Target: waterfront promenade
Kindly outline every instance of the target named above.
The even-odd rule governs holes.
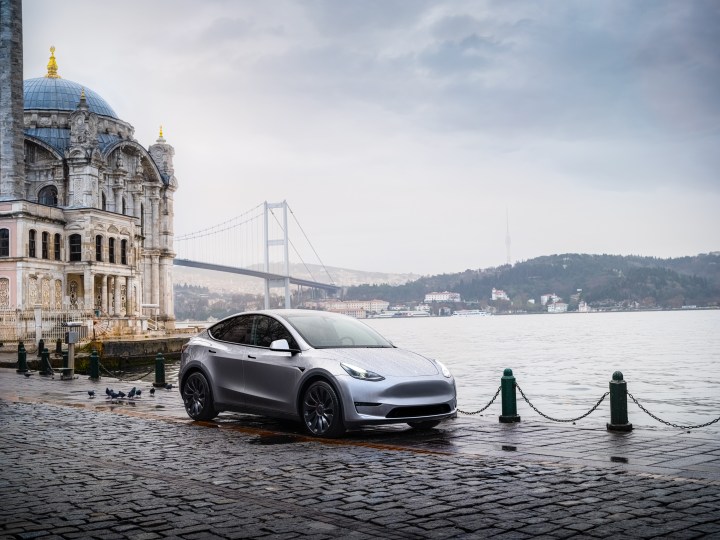
[[[223,413],[216,422],[194,423],[185,415],[177,389],[159,389],[150,397],[150,384],[104,378],[95,383],[82,376],[70,381],[18,374],[12,369],[0,369],[0,455],[3,461],[0,476],[0,538],[189,538],[547,538],[624,536],[634,538],[720,538],[720,440],[707,434],[672,430],[611,433],[603,429],[523,419],[520,424],[499,424],[495,413],[480,417],[463,416],[425,434],[394,426],[352,432],[335,442],[306,438],[296,424]],[[106,387],[127,391],[134,386],[143,389],[140,399],[110,402],[103,393]]]

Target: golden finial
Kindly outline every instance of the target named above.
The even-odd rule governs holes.
[[[159,138],[162,139],[163,137],[163,130],[162,125],[160,125],[159,132]]]
[[[51,54],[49,61],[47,65],[47,73],[46,78],[61,78],[57,72],[58,68],[56,60],[54,54],[55,50],[55,46],[51,46],[50,49]]]
[[[85,91],[84,90],[84,86],[81,91],[81,94],[80,99],[82,100],[86,99]]]

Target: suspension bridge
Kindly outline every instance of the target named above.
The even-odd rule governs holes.
[[[274,288],[284,288],[284,304],[287,309],[291,307],[291,285],[319,290],[326,294],[337,294],[342,287],[337,286],[288,204],[284,201],[280,203],[265,202],[238,216],[202,230],[176,237],[174,265],[255,277],[265,280],[264,296],[265,308],[270,308],[270,291]],[[303,269],[303,277],[291,276],[290,250]],[[300,250],[309,246],[316,262],[306,263]],[[310,264],[320,269],[321,275],[316,277],[310,269]],[[295,225],[291,229],[289,217]],[[296,263],[291,268],[298,268]]]

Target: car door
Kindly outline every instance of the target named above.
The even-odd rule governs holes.
[[[253,316],[240,315],[221,322],[210,329],[210,334],[214,341],[213,346],[208,349],[217,402],[241,407],[244,401],[244,366],[243,361],[247,355],[247,351],[252,340],[252,334]]]
[[[296,414],[297,410],[295,403],[296,389],[303,372],[302,354],[269,350],[270,344],[277,339],[286,339],[291,348],[298,349],[298,345],[292,335],[279,320],[265,315],[255,315],[253,330],[253,347],[249,348],[244,363],[245,387],[245,398],[248,406],[259,409],[263,409],[290,415]]]

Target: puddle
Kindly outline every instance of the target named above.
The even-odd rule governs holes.
[[[268,435],[266,436],[260,436],[249,441],[250,444],[263,445],[270,445],[289,444],[299,442],[301,441],[296,437],[285,435]]]

